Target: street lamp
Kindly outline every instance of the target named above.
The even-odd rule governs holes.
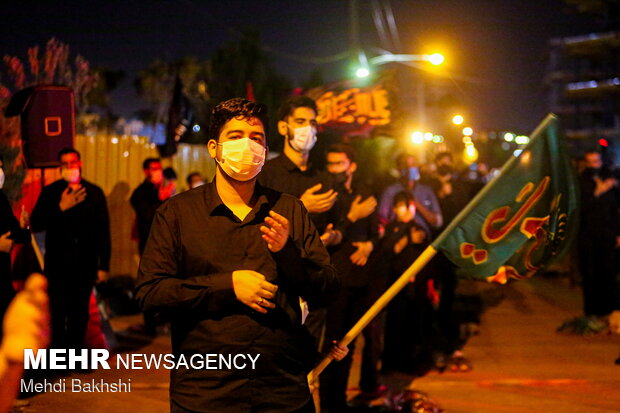
[[[370,70],[366,67],[361,67],[356,70],[356,76],[359,78],[365,78],[369,76],[370,74]]]
[[[452,118],[452,123],[457,126],[463,124],[464,120],[463,116],[458,114]]]
[[[426,60],[430,62],[432,64],[436,66],[441,65],[444,61],[445,59],[443,55],[439,53],[434,53],[434,54],[426,56]]]

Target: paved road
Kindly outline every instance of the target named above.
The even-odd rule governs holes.
[[[467,296],[480,298],[484,308],[479,333],[468,341],[464,351],[474,364],[474,369],[468,373],[430,373],[414,380],[409,376],[386,377],[392,383],[400,383],[427,392],[449,413],[482,412],[496,413],[555,412],[579,412],[596,413],[620,411],[620,367],[612,364],[620,352],[620,335],[575,336],[558,334],[554,330],[565,320],[580,313],[580,291],[576,288],[571,288],[565,279],[538,279],[502,286],[493,286],[480,283],[462,283],[459,290]],[[137,412],[152,413],[168,411],[168,370],[134,370],[130,372],[112,369],[72,375],[68,379],[74,378],[112,381],[131,378],[132,389],[131,393],[43,393],[30,399],[30,405],[21,411],[28,413],[69,413],[73,412],[106,413]],[[141,345],[135,352],[165,353],[169,351],[168,337],[162,336],[152,341],[131,340],[133,345]],[[139,319],[135,317],[114,319],[114,328],[120,330]]]

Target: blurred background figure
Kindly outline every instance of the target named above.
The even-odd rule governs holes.
[[[176,195],[177,191],[177,175],[175,170],[171,167],[168,167],[163,170],[164,182],[164,188],[169,188],[170,193],[170,197]]]
[[[616,273],[616,250],[620,245],[620,221],[618,197],[618,180],[613,176],[611,167],[603,165],[601,155],[597,152],[589,152],[584,155],[583,161],[584,169],[580,174],[581,192],[581,205],[580,228],[578,240],[578,246],[583,295],[584,314],[587,318],[588,325],[595,330],[608,328],[606,317],[620,308],[614,293],[616,289],[615,279]]]
[[[45,231],[45,274],[48,279],[53,331],[52,344],[54,348],[83,348],[85,335],[89,318],[89,302],[95,282],[106,280],[109,269],[111,248],[109,217],[106,198],[101,188],[83,179],[81,175],[82,163],[79,152],[72,148],[66,148],[59,152],[61,179],[43,188],[32,213],[32,230],[36,232]]]
[[[130,199],[131,204],[136,214],[136,219],[138,236],[139,250],[140,256],[143,253],[153,220],[157,209],[167,200],[172,196],[176,188],[176,174],[172,168],[167,168],[167,178],[165,177],[160,158],[147,158],[143,163],[143,171],[145,176],[145,180],[133,192]],[[156,315],[152,312],[144,312],[144,333],[155,337],[157,328]]]
[[[394,198],[396,194],[402,191],[406,191],[410,193],[417,212],[414,219],[419,226],[424,229],[427,235],[427,241],[429,241],[433,231],[442,226],[443,220],[440,207],[434,192],[430,187],[420,182],[421,175],[417,159],[414,155],[403,153],[396,158],[396,166],[400,176],[400,181],[386,188],[381,197],[378,210],[380,222],[384,225],[395,219],[393,207]]]
[[[202,185],[205,183],[200,173],[198,172],[192,172],[187,176],[186,181],[188,188],[189,189],[193,189]]]

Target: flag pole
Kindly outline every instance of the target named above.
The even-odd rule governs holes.
[[[44,260],[40,249],[36,241],[35,237],[33,233],[31,233],[31,244],[40,267],[41,271],[44,271]]]
[[[389,303],[408,283],[413,281],[417,275],[438,252],[435,248],[429,245],[418,257],[413,263],[383,294],[367,311],[339,342],[338,345],[346,346],[358,336],[362,331]],[[323,370],[330,364],[333,359],[328,354],[308,375],[308,383],[311,384],[315,382]]]

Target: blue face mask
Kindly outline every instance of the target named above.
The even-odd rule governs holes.
[[[419,168],[417,167],[410,167],[400,173],[402,174],[401,175],[411,181],[416,181],[420,179],[420,175]]]

